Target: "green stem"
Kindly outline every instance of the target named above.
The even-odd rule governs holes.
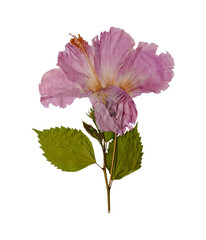
[[[107,199],[108,209],[108,213],[110,213],[110,188],[108,182],[107,174],[106,169],[106,155],[105,140],[103,144],[102,143],[102,147],[104,159],[103,169],[102,167],[104,174],[105,181],[107,192]]]
[[[113,152],[113,156],[111,165],[110,176],[109,184],[109,188],[111,188],[112,180],[112,176],[114,164],[115,155],[117,140],[117,134],[115,134],[114,147]]]
[[[110,213],[110,189],[107,178],[106,167],[103,168],[104,173],[105,183],[106,183],[107,195],[107,199],[108,209],[108,213]]]

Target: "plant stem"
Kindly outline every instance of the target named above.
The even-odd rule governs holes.
[[[108,209],[108,213],[110,213],[110,189],[107,178],[106,167],[103,168],[105,180],[107,192],[107,199]]]
[[[102,168],[104,173],[105,183],[106,183],[107,195],[108,211],[109,214],[110,212],[110,188],[108,182],[107,174],[106,169],[106,153],[105,140],[102,145],[103,154],[104,158],[103,168]]]
[[[112,180],[112,176],[114,164],[115,155],[117,140],[117,134],[115,134],[114,147],[113,151],[113,155],[111,167],[110,173],[109,188],[111,188]]]

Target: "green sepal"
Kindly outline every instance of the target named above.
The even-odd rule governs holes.
[[[89,134],[100,142],[101,145],[102,139],[102,134],[97,131],[94,127],[88,124],[83,121],[82,120],[83,124],[83,125],[85,129]]]
[[[93,146],[88,137],[80,130],[72,129],[63,127],[59,128],[55,127],[57,128],[53,128],[46,130],[40,131],[33,129],[38,135],[39,141],[41,147],[44,152],[43,154],[47,159],[50,162],[58,168],[64,171],[73,172],[80,170],[94,163],[96,163]]]
[[[119,179],[137,170],[141,167],[141,162],[143,153],[142,150],[143,147],[141,143],[141,139],[138,132],[137,128],[137,124],[133,129],[127,132],[122,136],[117,136],[117,140],[114,163],[112,174],[112,180]],[[112,141],[109,145],[108,153],[106,155],[106,165],[110,173],[113,154],[114,145],[114,141]]]

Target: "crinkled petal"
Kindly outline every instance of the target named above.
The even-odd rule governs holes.
[[[114,82],[116,79],[118,71],[120,67],[124,62],[126,60],[127,56],[132,49],[135,43],[134,41],[129,34],[127,34],[124,30],[112,27],[109,32],[105,32],[101,33],[100,38],[98,36],[96,37],[92,40],[94,51],[94,62],[95,70],[101,81],[104,88],[105,87],[111,85],[115,85]]]
[[[112,87],[107,87],[103,89],[97,93],[92,94],[90,97],[91,102],[95,110],[95,119],[98,126],[100,130],[105,131],[112,131],[118,134],[123,135],[127,127],[130,128],[132,127],[131,124],[135,124],[137,116],[137,111],[134,103],[131,97],[127,93],[127,92],[115,86],[110,86]]]
[[[92,49],[88,44],[86,47],[85,52],[71,43],[68,43],[65,48],[65,51],[59,52],[58,59],[58,63],[57,65],[63,70],[67,77],[71,82],[74,82],[86,90],[87,90],[95,88],[96,80],[95,75],[94,77],[94,72],[91,67],[94,63],[93,52],[92,54]]]
[[[158,46],[155,44],[149,44],[140,42],[136,50],[134,50],[121,68],[119,72],[118,79],[118,86],[125,90],[129,93],[132,98],[142,93],[146,93],[151,92],[158,93],[162,90],[166,90],[168,88],[169,84],[168,84],[171,80],[173,76],[174,61],[169,53],[157,55],[156,52]]]
[[[54,106],[59,106],[63,108],[70,104],[74,101],[75,98],[87,97],[92,93],[88,91],[86,91],[77,84],[69,80],[63,71],[59,68],[60,69],[53,69],[45,73],[42,78],[41,82],[39,86],[39,90],[41,95],[41,103],[46,107],[48,107],[51,102]]]

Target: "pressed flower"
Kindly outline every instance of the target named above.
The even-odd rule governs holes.
[[[96,36],[92,41],[92,45],[90,45],[79,35],[76,37],[72,35],[71,41],[66,45],[65,50],[59,53],[58,58],[58,64],[59,68],[51,70],[43,75],[39,88],[41,96],[41,102],[46,108],[51,103],[56,106],[65,107],[73,102],[75,98],[89,97],[90,100],[95,110],[95,119],[99,129],[103,131],[112,131],[118,134],[123,135],[126,129],[131,127],[136,122],[137,112],[133,98],[143,93],[147,93],[151,92],[158,93],[162,90],[166,90],[173,76],[174,61],[169,53],[156,55],[157,45],[140,42],[136,49],[133,48],[135,44],[134,40],[124,30],[112,27],[109,32],[100,33],[100,37]]]

